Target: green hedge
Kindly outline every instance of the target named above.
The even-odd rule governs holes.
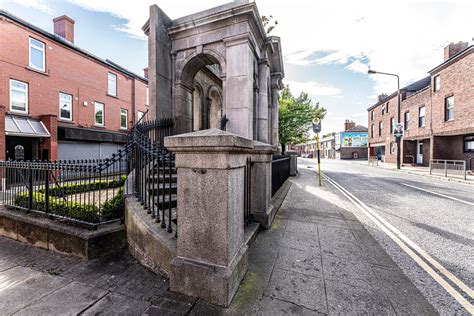
[[[100,211],[96,205],[81,204],[73,202],[66,202],[61,198],[57,198],[50,196],[49,201],[49,213],[90,223],[99,223],[103,221],[113,220],[119,218],[123,199],[123,188],[120,188],[115,197],[108,199],[102,206]],[[35,192],[33,195],[33,209],[42,212],[46,212],[46,203],[45,194],[40,192]],[[29,196],[27,191],[16,196],[15,202],[18,207],[29,208]]]
[[[126,176],[121,176],[120,178],[112,180],[106,180],[96,181],[88,183],[75,183],[63,184],[59,186],[49,188],[49,192],[50,196],[55,196],[55,197],[68,195],[73,194],[81,193],[103,189],[115,188],[123,186],[126,180]],[[40,193],[45,193],[45,188],[41,188],[37,191]]]

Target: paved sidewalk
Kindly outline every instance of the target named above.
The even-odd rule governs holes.
[[[114,315],[219,315],[223,314],[242,315],[269,315],[292,314],[302,315],[331,314],[437,314],[431,306],[354,216],[351,212],[346,210],[343,203],[329,186],[318,188],[314,171],[302,169],[297,178],[291,179],[291,185],[271,229],[261,232],[249,251],[250,268],[230,308],[224,309],[193,298],[169,292],[167,280],[143,268],[125,252],[102,258],[86,261],[42,250],[0,237],[0,310],[2,315],[73,315],[78,314],[93,315],[97,314]],[[284,196],[284,190],[280,195],[280,201]]]

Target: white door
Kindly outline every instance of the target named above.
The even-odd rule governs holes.
[[[423,141],[418,140],[417,143],[417,164],[423,164]]]

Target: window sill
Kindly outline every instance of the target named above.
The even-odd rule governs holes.
[[[107,93],[107,96],[117,99],[119,99],[117,95],[112,95]]]
[[[120,127],[120,131],[127,131],[130,129],[126,128]]]
[[[69,124],[76,124],[76,122],[72,120],[60,119],[58,119],[58,122]]]
[[[44,71],[40,70],[27,66],[26,69],[45,76],[50,76],[50,74]]]
[[[32,115],[28,113],[24,112],[20,112],[9,110],[11,111],[6,112],[6,114],[11,115],[21,116],[26,117],[32,117]]]
[[[93,126],[96,128],[104,129],[107,127],[104,125],[100,125],[94,124]]]

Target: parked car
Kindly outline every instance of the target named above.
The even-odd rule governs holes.
[[[308,153],[307,158],[313,158],[313,154],[309,154]]]

